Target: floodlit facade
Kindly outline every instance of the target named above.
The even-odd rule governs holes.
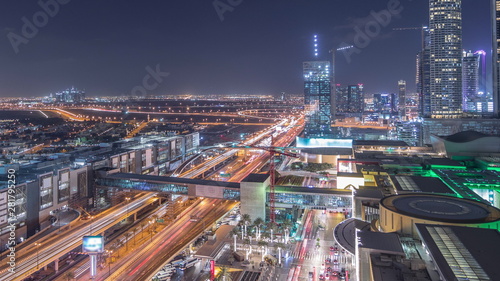
[[[331,102],[331,83],[330,61],[308,61],[303,63],[304,87],[304,101],[306,113],[306,122],[304,134],[306,138],[327,138],[332,136],[331,122],[332,117]]]
[[[401,116],[405,116],[406,110],[406,81],[402,80],[398,81],[398,110]]]
[[[431,61],[430,70],[431,113],[431,118],[459,118],[462,114],[462,29],[461,0],[430,0],[430,63]]]
[[[500,0],[491,0],[492,4],[492,9],[491,7],[492,15],[492,24],[493,36],[492,40],[493,44],[492,48],[493,52],[492,64],[493,66],[493,90],[494,108],[494,112],[497,117],[500,113]]]

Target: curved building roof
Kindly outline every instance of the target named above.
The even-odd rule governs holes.
[[[384,207],[397,213],[416,218],[427,220],[450,223],[486,223],[500,220],[500,210],[484,203],[472,200],[447,196],[432,194],[404,194],[400,195],[393,195],[383,198],[380,203]]]
[[[473,141],[481,138],[490,137],[495,137],[500,138],[499,136],[489,135],[485,134],[475,131],[469,130],[471,131],[467,131],[459,132],[458,133],[442,138],[448,141],[458,143],[463,143]]]

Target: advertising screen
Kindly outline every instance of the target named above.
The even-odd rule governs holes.
[[[100,253],[104,251],[104,240],[102,236],[85,236],[83,237],[82,250],[83,252],[92,253]]]

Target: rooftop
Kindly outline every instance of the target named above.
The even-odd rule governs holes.
[[[434,194],[426,194],[404,194],[388,196],[381,200],[380,204],[393,211],[409,216],[422,219],[441,222],[454,223],[477,223],[477,224],[500,221],[500,210],[484,203],[473,200],[466,199]]]
[[[199,258],[203,258],[214,259],[222,248],[224,241],[234,227],[230,225],[222,225],[215,231],[215,239],[207,241],[195,254],[194,256]]]
[[[497,261],[500,260],[500,234],[497,230],[454,226],[445,226],[421,224],[415,224],[421,238],[439,269],[445,280],[496,280],[500,273],[500,268]]]
[[[453,195],[453,196],[457,194],[446,185],[443,181],[438,178],[427,177],[411,176],[404,176],[396,175],[390,177],[395,186],[398,192],[418,192],[437,193]]]
[[[443,137],[442,138],[447,141],[459,143],[469,142],[478,139],[486,137],[495,137],[500,138],[499,136],[489,135],[485,134],[475,131],[469,130],[471,131],[463,131],[449,136]]]
[[[354,140],[353,142],[353,146],[385,146],[396,147],[409,146],[406,142],[398,140]]]
[[[254,182],[263,183],[271,176],[267,173],[263,174],[260,174],[252,173],[242,180],[242,182]]]

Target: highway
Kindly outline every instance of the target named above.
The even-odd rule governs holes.
[[[199,165],[194,168],[183,173],[178,177],[189,178],[195,178],[209,170],[213,167],[235,155],[238,151],[237,147],[234,148],[228,148],[232,149],[210,160]],[[286,119],[266,129],[262,132],[258,134],[258,135],[247,140],[242,144],[243,146],[254,145],[260,141],[264,138],[267,137],[275,131],[277,127],[283,126],[289,121]]]
[[[151,280],[158,270],[191,242],[195,239],[207,228],[217,220],[236,206],[238,202],[215,199],[205,199],[191,209],[184,213],[171,225],[158,233],[151,243],[149,243],[135,252],[128,255],[133,257],[119,267],[115,268],[111,276],[99,280],[109,280],[134,281]],[[195,222],[190,220],[192,215],[200,218],[200,220]]]
[[[25,247],[16,252],[16,264],[15,273],[8,272],[5,264],[0,267],[0,280],[10,280],[8,281],[22,280],[46,265],[54,261],[82,244],[82,236],[91,235],[97,235],[102,233],[131,214],[156,201],[155,194],[150,193],[143,195],[129,203],[111,209],[104,212],[96,217],[57,235],[49,236],[39,240],[40,246]]]
[[[266,137],[275,134],[277,139],[273,145],[280,147],[285,147],[295,140],[295,137],[303,130],[303,120],[301,119],[291,122],[286,128],[285,125],[290,122],[288,119],[284,119],[260,133],[256,136],[249,139],[242,143],[242,147],[249,146],[253,146]],[[238,152],[238,148],[236,147],[228,151],[181,174],[179,177],[188,178],[195,178],[222,162],[232,157]],[[252,161],[229,180],[233,182],[240,182],[247,176],[254,171],[261,168],[266,164],[269,158],[269,153],[264,153]],[[278,127],[285,127],[280,134],[276,134],[276,133]]]
[[[267,152],[262,154],[253,160],[232,176],[229,180],[231,182],[240,182],[244,179],[250,174],[262,168],[268,162],[271,154]],[[273,144],[273,146],[280,147],[286,147],[295,140],[295,137],[300,134],[303,128],[303,122],[301,118],[297,123],[297,126],[293,125],[288,128],[284,130],[284,132],[276,137],[276,140]]]

